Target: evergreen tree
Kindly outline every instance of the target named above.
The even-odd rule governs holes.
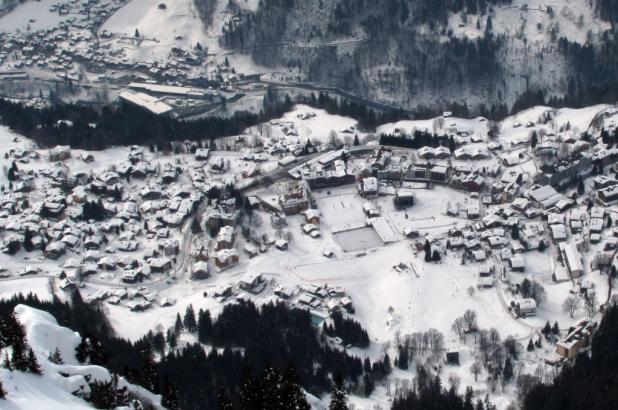
[[[95,408],[102,409],[112,409],[117,407],[119,403],[117,401],[117,383],[118,377],[114,373],[110,381],[100,381],[95,379],[92,383],[89,383],[90,389],[90,395],[89,399]]]
[[[28,371],[34,374],[41,375],[42,373],[38,360],[31,347],[28,349],[27,364]]]
[[[0,382],[0,399],[4,399],[6,395],[6,390],[5,392],[4,387],[1,379]]]
[[[208,310],[204,311],[205,310],[200,309],[198,313],[198,340],[203,343],[206,343],[209,339],[212,332],[212,321],[210,313]]]
[[[536,131],[536,130],[532,132],[531,139],[531,147],[534,149],[536,146],[538,142],[538,135]]]
[[[533,351],[534,349],[534,345],[532,339],[529,339],[529,342],[527,346],[527,351]]]
[[[432,255],[431,254],[431,246],[428,240],[426,240],[424,247],[425,257],[424,255],[425,262],[430,262],[431,260]]]
[[[552,328],[552,334],[557,335],[559,335],[560,331],[559,326],[556,320]]]
[[[175,324],[174,326],[174,330],[177,335],[184,329],[183,321],[182,320],[179,313],[177,313]]]
[[[24,234],[24,238],[23,245],[24,249],[28,252],[32,252],[34,250],[34,246],[32,240],[32,233],[27,227],[26,230]]]
[[[49,356],[48,360],[53,363],[59,365],[64,364],[61,354],[58,348],[56,348],[53,353]]]
[[[5,355],[3,360],[2,367],[10,371],[13,369],[12,366],[11,361],[8,354],[8,351],[5,351]]]
[[[90,350],[89,346],[89,342],[86,337],[85,339],[82,335],[80,343],[75,348],[76,352],[75,354],[76,358],[79,362],[80,363],[84,363],[88,359]]]
[[[549,321],[547,321],[543,329],[542,330],[543,336],[544,334],[547,338],[551,333],[551,325]]]
[[[344,384],[342,375],[339,372],[334,379],[334,383],[331,389],[331,393],[329,405],[329,410],[348,410],[347,401],[347,393],[346,388]]]
[[[194,310],[192,305],[190,304],[187,308],[184,317],[184,322],[183,320],[184,327],[188,332],[192,333],[196,332],[197,328],[197,324]]]

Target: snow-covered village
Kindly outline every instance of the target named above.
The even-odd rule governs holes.
[[[381,29],[378,20],[388,18],[360,1],[206,0],[0,0],[0,409],[138,409],[307,410],[465,410],[610,409],[618,406],[614,392],[618,311],[616,272],[618,261],[618,84],[613,84],[616,9],[603,0],[535,1],[491,0],[442,5],[430,1],[376,0],[393,21]],[[409,58],[400,45],[408,42],[417,58]]]

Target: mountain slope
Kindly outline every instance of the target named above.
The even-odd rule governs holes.
[[[99,381],[110,381],[111,373],[104,367],[80,364],[75,357],[75,349],[81,340],[79,334],[58,325],[55,318],[48,313],[25,305],[17,305],[14,311],[17,318],[26,331],[28,343],[34,351],[41,366],[42,376],[16,371],[10,371],[4,368],[0,368],[0,377],[7,393],[5,400],[0,400],[0,409],[91,409],[92,405],[74,394],[87,397],[90,392],[88,382]],[[128,383],[120,377],[118,387],[126,387],[134,395],[145,399],[157,408],[163,408],[158,405],[160,398],[140,387]],[[47,359],[58,348],[65,364],[54,364]]]
[[[615,34],[610,23],[601,18],[611,16],[612,5],[601,7],[607,1],[573,0],[451,0],[432,1],[390,0],[327,0],[262,0],[256,9],[240,6],[242,0],[232,0],[229,6],[236,14],[224,27],[220,44],[231,50],[251,55],[256,64],[271,67],[287,67],[291,79],[338,86],[361,96],[411,109],[422,107],[445,108],[453,103],[466,104],[474,113],[482,113],[482,108],[505,104],[510,109],[516,101],[535,99],[532,104],[569,97],[572,101],[594,87],[594,99],[615,100],[617,86],[615,68],[617,60]],[[198,5],[212,0],[195,0]]]

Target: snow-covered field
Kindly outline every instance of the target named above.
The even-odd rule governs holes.
[[[205,29],[192,0],[169,0],[165,1],[166,8],[161,10],[158,6],[161,2],[150,0],[132,0],[123,7],[117,10],[104,24],[101,28],[122,37],[116,40],[117,46],[125,49],[128,57],[133,61],[162,60],[168,57],[173,47],[180,47],[186,50],[192,50],[198,42],[204,42]],[[135,35],[136,29],[143,40],[139,46],[135,46],[131,40]]]
[[[59,2],[56,0],[41,0],[37,1],[25,1],[9,13],[0,18],[0,31],[33,31],[49,29],[56,27],[59,23],[68,19],[71,15],[61,15],[57,12],[53,12],[49,10],[50,6]]]

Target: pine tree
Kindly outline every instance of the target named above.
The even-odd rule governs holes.
[[[183,320],[184,327],[188,332],[192,333],[196,332],[197,328],[197,324],[194,310],[192,305],[190,304],[187,308],[184,317],[184,322]]]
[[[177,335],[184,329],[184,326],[181,318],[179,313],[177,313],[176,319],[174,327],[174,330]]]
[[[5,354],[4,359],[2,365],[2,367],[10,371],[13,369],[10,358],[9,359],[8,351],[5,351]]]
[[[53,363],[59,365],[64,364],[61,354],[58,348],[56,348],[53,353],[49,356],[48,360]]]
[[[543,329],[542,330],[542,334],[546,336],[547,338],[551,332],[551,325],[549,321],[547,321]]]
[[[90,350],[89,343],[88,339],[82,336],[81,341],[75,349],[76,351],[75,356],[79,363],[84,363],[88,359]]]
[[[557,335],[560,333],[559,325],[558,324],[556,320],[552,328],[552,334]]]
[[[332,386],[329,406],[329,410],[348,410],[347,401],[347,392],[344,384],[342,375],[339,372],[335,377],[333,386]]]
[[[205,310],[200,309],[198,313],[198,340],[203,343],[205,343],[210,339],[212,331],[212,321],[210,313],[208,310],[204,311]]]
[[[424,255],[425,262],[430,262],[431,260],[431,246],[428,240],[426,240],[424,247],[425,257]]]
[[[27,252],[31,252],[34,250],[34,246],[32,240],[32,233],[27,227],[26,230],[24,234],[23,246],[26,251]]]
[[[28,371],[32,373],[37,375],[41,375],[42,371],[38,362],[38,360],[31,347],[28,349],[27,364]]]
[[[533,351],[534,349],[534,345],[532,341],[532,339],[530,339],[528,344],[527,347],[527,351]]]
[[[4,387],[2,382],[0,379],[0,399],[4,399],[6,395],[6,390],[5,392]]]

